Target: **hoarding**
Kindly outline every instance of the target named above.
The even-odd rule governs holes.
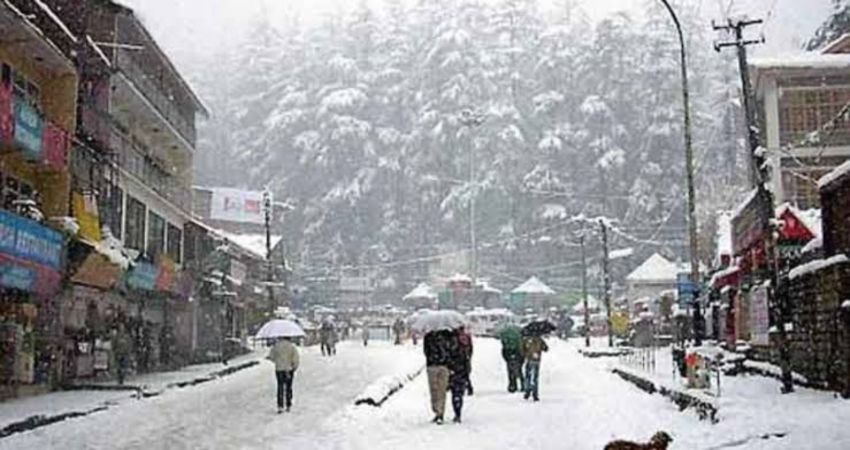
[[[263,203],[264,192],[260,191],[249,191],[237,189],[225,188],[213,188],[210,211],[210,218],[214,220],[249,223],[264,224],[265,218]]]

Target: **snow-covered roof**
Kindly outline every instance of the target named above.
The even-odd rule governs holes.
[[[536,294],[553,295],[557,293],[534,275],[523,283],[511,291],[514,293]]]
[[[472,283],[472,279],[468,275],[459,273],[455,273],[452,277],[449,278],[448,282],[451,283]]]
[[[850,55],[846,54],[823,54],[816,52],[807,52],[797,54],[774,57],[756,58],[752,58],[749,63],[750,67],[758,70],[781,69],[839,69],[850,68]]]
[[[402,298],[406,301],[423,299],[432,300],[437,298],[436,294],[428,284],[423,282],[417,286]]]
[[[657,253],[656,252],[630,273],[626,278],[628,281],[653,281],[676,282],[678,273],[688,272],[689,267],[673,263]]]
[[[218,232],[226,239],[230,242],[253,254],[259,258],[264,259],[266,258],[267,251],[266,246],[266,234],[244,234],[232,233],[219,230]],[[271,247],[275,248],[283,237],[279,235],[271,235]]]
[[[482,292],[496,294],[502,294],[502,291],[490,285],[489,282],[485,281],[479,281],[477,284],[477,288]]]
[[[823,240],[822,236],[818,236],[807,243],[801,250],[801,254],[807,254],[818,250],[823,247]]]
[[[839,254],[826,259],[818,259],[792,268],[789,274],[789,279],[794,279],[799,277],[805,275],[822,270],[836,264],[848,262],[849,261],[846,255],[842,254]]]
[[[733,219],[741,215],[749,204],[751,203],[758,193],[758,188],[753,188],[746,196],[736,207],[732,214],[732,219]]]
[[[475,308],[475,309],[466,313],[466,315],[471,317],[492,316],[500,316],[509,317],[514,316],[514,313],[509,310],[505,308],[497,308],[489,309],[479,308]]]
[[[712,277],[709,282],[709,286],[714,286],[716,282],[741,270],[737,265],[732,265],[728,267],[715,273]]]
[[[818,183],[818,187],[821,191],[828,186],[842,178],[850,172],[850,160],[843,163],[819,179]]]

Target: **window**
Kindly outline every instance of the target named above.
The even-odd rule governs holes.
[[[29,104],[37,109],[40,109],[40,89],[33,83],[22,73],[13,69],[11,71],[11,77],[13,85],[13,92],[16,97],[24,100]]]
[[[14,200],[25,199],[33,199],[35,191],[31,185],[15,177],[0,173],[0,188],[2,191],[2,208],[12,211],[17,209],[14,204]]]
[[[182,254],[182,230],[178,227],[169,223],[167,226],[167,254],[174,262],[179,263],[181,262]]]
[[[120,236],[122,231],[123,191],[119,186],[107,186],[106,191],[99,196],[101,203],[99,209],[101,216],[102,226],[108,226],[114,236]]]
[[[136,199],[128,195],[126,199],[125,240],[125,246],[140,251],[144,249],[145,236],[146,208],[144,204]]]
[[[834,119],[845,105],[850,101],[850,88],[833,88],[829,89],[795,89],[783,90],[780,102],[780,137],[781,145],[797,145],[804,142],[810,133],[821,130]],[[845,145],[850,144],[850,122],[845,118],[836,120],[834,131],[822,131],[818,144],[829,145]]]
[[[165,229],[166,223],[163,218],[152,211],[149,211],[148,218],[148,230],[147,253],[151,258],[156,258],[165,251]]]

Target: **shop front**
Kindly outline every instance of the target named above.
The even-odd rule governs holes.
[[[60,287],[64,255],[64,239],[63,234],[30,220],[0,209],[0,398],[7,398],[50,387],[55,378],[53,361],[59,336],[58,311],[55,296]]]

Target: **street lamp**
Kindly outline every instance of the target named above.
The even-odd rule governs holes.
[[[667,0],[661,0],[668,11],[675,25],[680,43],[680,60],[682,83],[682,91],[684,114],[684,129],[687,187],[690,259],[691,268],[690,275],[691,281],[695,286],[699,285],[700,273],[698,259],[697,225],[695,208],[696,200],[695,196],[692,140],[686,53],[685,42],[680,22],[675,12]],[[702,314],[699,302],[694,294],[693,324],[695,344],[700,346],[702,342]]]
[[[477,285],[477,249],[475,229],[475,191],[473,185],[475,181],[475,159],[474,142],[470,133],[470,139],[468,152],[469,180],[470,189],[469,212],[469,224],[470,246],[471,252],[470,273],[472,280],[472,289],[474,293]],[[461,111],[459,120],[460,124],[467,128],[468,130],[483,124],[484,118],[481,113],[467,109]]]

